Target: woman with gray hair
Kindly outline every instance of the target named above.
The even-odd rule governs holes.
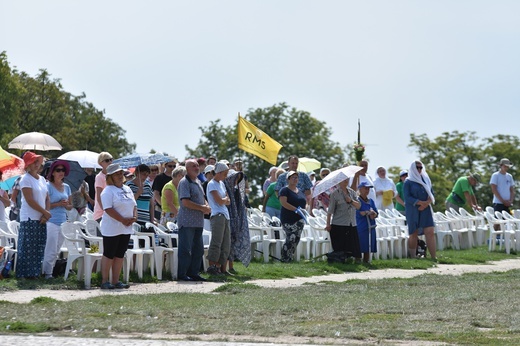
[[[177,188],[180,181],[186,174],[186,168],[183,166],[177,166],[172,172],[172,180],[165,185],[162,190],[161,195],[161,201],[162,211],[160,220],[160,224],[166,227],[167,222],[176,222],[176,220],[180,205]]]

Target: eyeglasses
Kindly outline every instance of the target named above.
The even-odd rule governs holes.
[[[64,168],[58,168],[53,171],[57,172],[66,172],[66,169]]]
[[[107,162],[106,163],[114,161],[113,160],[113,158],[111,158],[103,160],[103,162]]]
[[[417,166],[416,164],[416,169],[421,170],[423,169],[423,166]]]

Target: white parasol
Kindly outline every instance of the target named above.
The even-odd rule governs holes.
[[[47,134],[39,132],[29,132],[20,135],[15,138],[8,144],[8,148],[12,149],[31,150],[47,151],[52,150],[62,150],[62,146],[51,136]]]
[[[98,163],[98,158],[99,154],[98,153],[86,150],[77,150],[75,151],[70,151],[58,157],[58,159],[73,161],[77,161],[82,168],[92,168],[101,169],[101,167]]]
[[[314,188],[313,197],[315,197],[324,192],[330,189],[338,184],[343,181],[352,177],[359,171],[363,168],[359,166],[352,165],[350,166],[344,167],[334,171],[327,175],[324,179],[320,180]]]

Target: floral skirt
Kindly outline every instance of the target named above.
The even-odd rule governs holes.
[[[47,229],[46,225],[37,220],[21,221],[18,238],[18,250],[16,264],[16,278],[33,277],[40,277],[42,270],[42,265],[47,237]]]

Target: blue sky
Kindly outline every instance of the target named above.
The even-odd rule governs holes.
[[[32,75],[44,67],[56,78],[60,78],[65,90],[75,94],[86,93],[88,100],[127,131],[127,139],[137,144],[137,152],[165,151],[180,158],[186,156],[185,145],[195,147],[201,135],[198,127],[208,125],[211,120],[220,119],[224,125],[233,124],[239,112],[244,115],[250,108],[265,107],[281,102],[309,112],[333,129],[332,139],[343,146],[356,141],[358,117],[362,125],[362,142],[366,143],[371,175],[378,165],[407,167],[417,154],[408,149],[410,133],[423,134],[433,138],[447,131],[475,131],[480,138],[500,134],[519,135],[520,83],[520,1],[239,1],[14,1],[0,0],[0,51],[6,51],[11,65]]]

